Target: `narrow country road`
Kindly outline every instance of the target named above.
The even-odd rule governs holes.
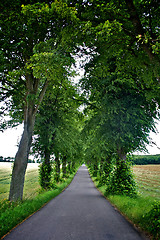
[[[142,236],[123,218],[96,189],[90,177],[86,166],[82,165],[79,169],[75,177],[69,187],[62,193],[51,201],[44,207],[8,234],[4,239],[7,240],[138,240],[147,239]]]

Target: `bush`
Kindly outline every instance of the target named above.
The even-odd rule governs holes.
[[[130,167],[131,166],[129,161],[127,161],[119,160],[118,164],[116,165],[114,170],[111,172],[110,176],[110,180],[106,190],[106,194],[126,195],[127,196],[133,197],[137,195],[136,186],[136,185],[133,174]]]
[[[146,222],[147,227],[149,232],[153,235],[154,239],[160,239],[160,201],[154,201],[156,202],[152,205],[152,209],[144,216],[144,219]]]
[[[114,165],[113,162],[114,164],[114,159],[109,159],[103,162],[103,166],[101,176],[99,180],[99,186],[106,185],[104,184],[108,185],[110,182],[110,175],[113,170]]]
[[[51,177],[52,169],[50,164],[47,164],[44,162],[40,164],[39,169],[39,180],[40,184],[43,189],[47,189],[54,188],[53,184],[51,182]]]

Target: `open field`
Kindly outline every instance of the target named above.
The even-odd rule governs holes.
[[[32,198],[36,195],[40,188],[40,186],[38,180],[38,164],[34,163],[29,163],[27,169],[25,181],[24,188],[24,198]],[[13,163],[1,162],[0,165],[0,200],[8,198],[10,185],[11,178],[12,166]]]
[[[145,197],[152,197],[156,200],[160,200],[160,164],[156,164],[158,165],[137,165],[133,167],[133,171],[135,175],[137,184],[138,184],[140,194],[142,194],[144,198]]]

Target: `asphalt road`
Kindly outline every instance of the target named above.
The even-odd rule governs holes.
[[[13,230],[3,239],[8,240],[78,240],[139,240],[146,239],[132,227],[132,225],[126,221],[124,217],[115,209],[110,204],[96,189],[90,177],[86,166],[81,166],[69,187],[62,193],[51,201],[43,208]]]

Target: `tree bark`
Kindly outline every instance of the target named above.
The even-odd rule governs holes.
[[[66,156],[63,156],[62,161],[62,167],[63,177],[67,176],[66,175],[66,164],[67,160],[66,162]]]
[[[67,171],[70,175],[71,173],[71,161],[69,159],[67,167]]]
[[[55,174],[55,178],[56,182],[58,182],[60,178],[60,165],[59,154],[56,154],[55,159],[55,165],[56,163],[55,169],[56,173]]]
[[[72,159],[72,171],[75,171],[75,161],[76,160]]]
[[[98,169],[98,164],[97,159],[94,159],[93,168],[93,176],[96,177],[97,177]]]
[[[46,80],[43,87],[37,100],[37,105],[35,104],[36,100],[36,95],[38,91],[39,80],[33,77],[32,73],[26,75],[26,94],[24,112],[24,128],[22,136],[17,153],[16,153],[12,174],[11,184],[10,187],[9,200],[12,201],[22,200],[23,195],[23,191],[25,176],[25,174],[27,166],[29,153],[32,141],[32,137],[34,128],[35,120],[35,116],[39,106],[42,101],[44,95],[48,85],[48,81]]]
[[[104,159],[102,157],[100,160],[99,174],[100,178],[102,175],[103,171]]]
[[[51,186],[51,175],[52,169],[50,161],[50,152],[46,146],[44,153],[44,160],[40,168],[40,183],[41,187],[45,189],[49,189]]]
[[[50,151],[46,148],[45,147],[44,156],[44,160],[45,164],[50,165]]]
[[[14,165],[12,173],[11,185],[10,186],[9,200],[12,201],[22,200],[23,194],[23,190],[25,177],[26,167],[27,169],[28,158],[32,140],[32,136],[33,132],[35,117],[33,116],[35,115],[31,116],[28,122],[24,122],[24,128],[22,136],[17,153],[16,153]]]

